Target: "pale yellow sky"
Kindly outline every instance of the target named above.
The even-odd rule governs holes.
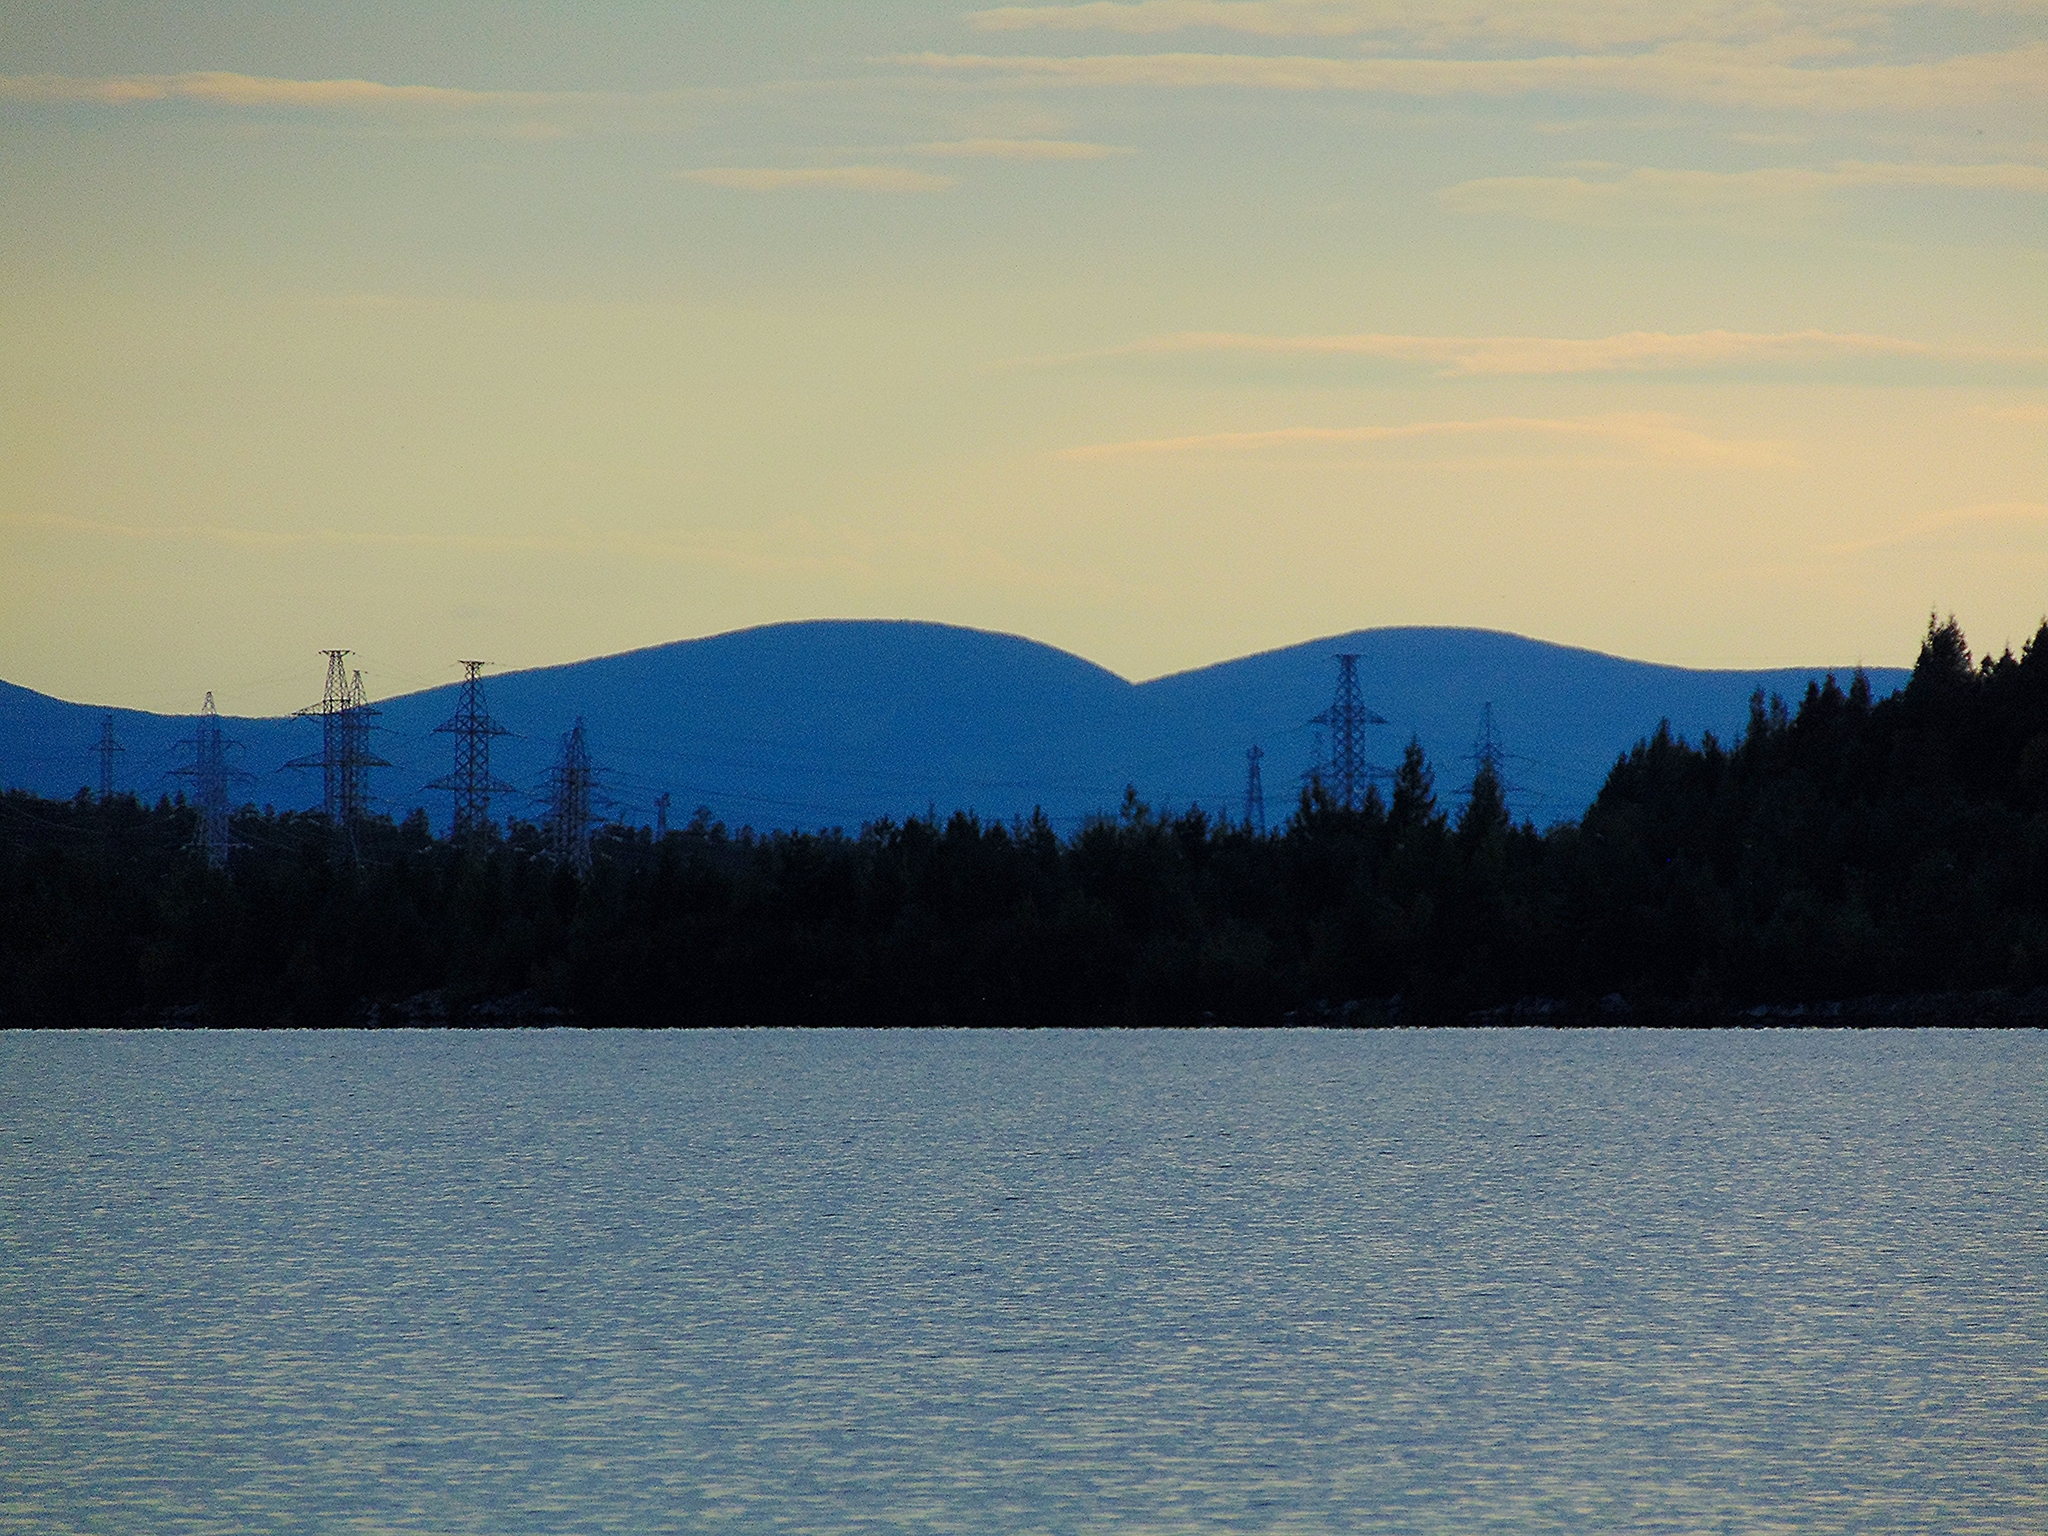
[[[185,711],[210,687],[234,713],[304,704],[322,646],[355,649],[377,694],[446,681],[456,655],[531,666],[788,618],[911,616],[1025,633],[1139,678],[1369,624],[1476,624],[1667,662],[1744,665],[1907,662],[1929,608],[1955,611],[1980,649],[2026,638],[2048,601],[2048,4],[1475,5],[1359,0],[1177,0],[1000,9],[816,1],[778,6],[11,5],[0,24],[0,678],[89,702]]]

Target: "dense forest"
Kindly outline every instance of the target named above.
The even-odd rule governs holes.
[[[1863,678],[1813,685],[1795,707],[1759,696],[1739,742],[1686,741],[1662,727],[1619,760],[1582,820],[1545,829],[1511,823],[1495,773],[1485,762],[1460,794],[1441,798],[1419,746],[1355,809],[1311,785],[1285,826],[1265,834],[1199,811],[1156,812],[1130,791],[1121,810],[1063,838],[1041,817],[1003,825],[960,815],[816,833],[731,831],[703,817],[658,841],[642,828],[603,828],[583,877],[555,858],[535,825],[458,841],[431,837],[424,813],[369,822],[346,855],[323,816],[242,810],[225,870],[193,856],[195,813],[181,803],[0,796],[0,1023],[179,1022],[251,1024],[563,1017],[591,1023],[1082,1024],[1633,1016],[1714,1021],[1754,1009],[1897,995],[2016,998],[2048,983],[2048,623],[2023,650],[1975,663],[1954,619],[1930,624],[1908,686],[1876,701]]]

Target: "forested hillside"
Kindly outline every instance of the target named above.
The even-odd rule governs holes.
[[[488,712],[509,734],[493,738],[491,769],[508,786],[496,810],[536,817],[565,733],[581,718],[608,809],[624,825],[653,825],[662,793],[681,811],[703,804],[729,825],[813,829],[960,809],[1005,822],[1039,808],[1064,835],[1117,804],[1129,782],[1154,803],[1239,812],[1245,803],[1247,748],[1260,744],[1273,814],[1284,819],[1303,771],[1326,754],[1316,716],[1330,708],[1340,653],[1355,653],[1364,704],[1389,723],[1369,728],[1367,756],[1390,766],[1411,735],[1463,777],[1487,714],[1511,762],[1509,803],[1542,826],[1584,814],[1614,757],[1664,717],[1682,732],[1739,731],[1747,699],[1757,687],[1794,697],[1826,669],[1704,670],[1657,664],[1481,629],[1392,627],[1351,631],[1135,684],[1083,658],[1024,637],[911,621],[819,621],[770,625],[578,662],[484,676]],[[114,784],[150,802],[181,787],[199,720],[72,704],[0,682],[0,784],[60,800],[100,778],[94,747],[109,722],[119,743]],[[386,763],[366,776],[367,805],[398,819],[423,805],[436,832],[449,829],[450,800],[432,787],[449,773],[457,743],[442,727],[462,706],[459,684],[373,699],[369,751]],[[239,798],[287,812],[323,804],[322,774],[287,765],[318,761],[324,745],[320,718],[247,717],[237,690],[218,694]],[[312,657],[303,685],[306,702],[321,698],[321,662]],[[1872,672],[1880,694],[1904,683],[1902,667]]]
[[[2026,991],[2048,980],[2048,624],[2023,651],[1975,663],[1954,621],[1931,624],[1906,688],[1876,701],[1862,677],[1813,685],[1795,706],[1758,696],[1740,741],[1688,743],[1662,728],[1619,760],[1584,819],[1544,831],[1511,823],[1491,767],[1445,796],[1419,746],[1354,810],[1311,787],[1285,825],[1267,835],[1196,812],[1157,813],[1131,791],[1121,811],[1062,837],[1044,817],[999,825],[965,815],[873,823],[857,834],[733,832],[705,817],[661,840],[622,826],[599,833],[584,877],[553,857],[541,827],[458,842],[431,836],[424,816],[370,822],[348,856],[320,815],[241,813],[227,869],[210,869],[190,852],[195,816],[178,802],[0,799],[0,1016],[11,1024],[133,1021],[298,1022],[562,1015],[594,1023],[1056,1024],[1343,1017],[1446,1021],[1527,998],[1623,998],[1657,1016],[1715,1018],[1749,1005],[1992,988]]]

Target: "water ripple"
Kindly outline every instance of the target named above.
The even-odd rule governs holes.
[[[2048,1052],[2040,1035],[1136,1035],[560,1034],[0,1034],[0,1530],[47,1533],[376,1532],[2007,1532],[2048,1526]]]

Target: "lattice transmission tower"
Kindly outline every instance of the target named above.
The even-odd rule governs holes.
[[[1476,767],[1489,769],[1505,788],[1507,754],[1495,737],[1492,704],[1488,702],[1482,706],[1481,733],[1474,746],[1473,759]]]
[[[346,769],[348,777],[348,803],[351,815],[356,821],[366,814],[370,803],[369,770],[374,767],[389,767],[388,763],[374,755],[368,746],[372,719],[379,713],[368,705],[365,686],[360,669],[351,673],[346,712]]]
[[[1481,770],[1490,772],[1501,795],[1503,809],[1513,818],[1506,801],[1509,795],[1525,793],[1526,786],[1510,782],[1508,775],[1508,764],[1512,756],[1496,736],[1494,725],[1492,704],[1488,702],[1482,706],[1481,727],[1470,756],[1475,768],[1475,779]]]
[[[102,732],[92,748],[99,761],[99,803],[106,804],[113,798],[115,782],[115,757],[127,749],[115,738],[113,714],[109,713],[104,716]]]
[[[1253,744],[1247,751],[1247,772],[1245,802],[1245,819],[1247,826],[1263,836],[1266,831],[1266,818],[1261,766],[1264,753],[1259,744]]]
[[[173,771],[193,781],[192,802],[199,816],[192,846],[212,868],[225,867],[233,842],[230,826],[230,780],[234,776],[227,763],[227,749],[231,745],[221,727],[212,692],[208,691],[193,737],[181,744],[192,749],[194,761]]]
[[[323,772],[324,812],[353,852],[358,827],[369,805],[369,770],[391,765],[374,755],[369,746],[370,723],[378,712],[368,705],[361,672],[346,668],[347,650],[327,650],[328,665],[325,690],[320,704],[295,712],[299,718],[319,718],[322,725],[322,750],[318,755],[299,758],[285,765],[291,768],[320,768]]]
[[[514,787],[493,778],[490,767],[490,742],[493,737],[511,734],[488,715],[480,673],[487,662],[463,659],[465,674],[455,715],[435,731],[456,736],[454,769],[450,774],[429,784],[427,788],[451,791],[454,798],[453,835],[459,839],[483,833],[491,826],[490,803],[493,793],[514,792]]]
[[[1387,724],[1386,720],[1364,706],[1357,678],[1358,654],[1338,654],[1339,675],[1335,694],[1330,708],[1311,722],[1329,730],[1329,756],[1327,766],[1314,776],[1320,778],[1336,801],[1347,809],[1357,809],[1363,804],[1368,782],[1375,772],[1364,756],[1364,733],[1367,726]]]
[[[591,865],[591,822],[596,776],[586,744],[584,720],[579,715],[572,730],[563,737],[561,753],[548,778],[549,834],[554,856],[580,876],[588,875]]]

